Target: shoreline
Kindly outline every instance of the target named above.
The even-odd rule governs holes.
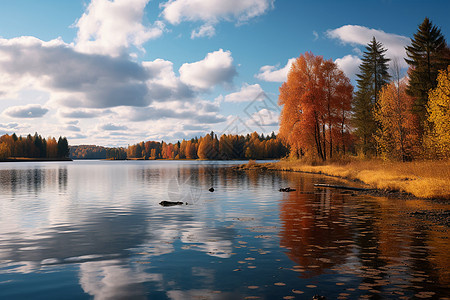
[[[374,196],[382,196],[400,198],[411,198],[443,201],[447,203],[450,198],[450,186],[447,177],[450,169],[446,170],[448,174],[445,173],[440,177],[434,174],[430,175],[424,173],[432,173],[437,169],[435,164],[440,162],[424,162],[406,163],[384,162],[376,160],[370,161],[356,161],[348,163],[332,163],[314,166],[300,161],[282,161],[272,163],[258,163],[250,161],[250,162],[233,168],[236,170],[254,170],[262,172],[268,171],[289,172],[295,172],[308,174],[323,175],[347,181],[351,183],[355,183],[369,190],[357,192]],[[445,170],[450,165],[450,162],[443,162],[441,168]]]
[[[4,160],[0,160],[0,163],[5,162],[54,162],[69,161],[73,161],[72,159],[68,158],[27,158],[22,157],[18,158],[9,158]]]
[[[366,195],[372,197],[383,197],[394,200],[420,200],[431,201],[445,205],[450,204],[449,200],[450,196],[445,197],[440,194],[436,194],[431,197],[420,197],[404,190],[399,187],[395,188],[395,184],[389,188],[381,188],[375,185],[371,185],[355,176],[341,176],[325,171],[329,165],[317,166],[311,166],[306,164],[298,165],[291,162],[281,161],[276,163],[258,163],[252,162],[238,166],[232,167],[235,171],[242,172],[246,171],[263,172],[293,172],[331,177],[342,180],[349,183],[348,187],[353,188],[352,182],[359,187],[364,186],[361,190],[348,191],[352,195]],[[404,212],[406,216],[429,221],[435,224],[441,225],[446,227],[450,227],[450,209],[434,210],[423,208],[417,208],[407,212]],[[346,165],[339,165],[338,168],[346,168]],[[318,188],[335,188],[333,187],[322,187],[318,186]],[[370,170],[363,170],[366,171],[370,173]],[[286,164],[291,166],[286,166]]]

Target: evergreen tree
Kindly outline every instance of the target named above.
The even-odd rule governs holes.
[[[421,126],[422,133],[425,125],[428,100],[428,91],[437,87],[437,76],[439,70],[445,70],[450,63],[450,50],[447,45],[444,37],[438,27],[434,26],[428,18],[426,17],[411,40],[411,45],[406,47],[406,53],[408,57],[405,61],[410,65],[409,75],[410,79],[407,89],[407,93],[415,98],[413,110],[418,115]]]
[[[378,101],[378,96],[380,91],[385,84],[389,82],[390,78],[388,71],[388,65],[389,59],[385,57],[386,50],[380,42],[376,41],[374,36],[372,40],[366,47],[366,50],[363,55],[362,62],[359,68],[361,73],[357,75],[357,90],[353,102],[353,124],[356,129],[356,134],[359,138],[359,145],[364,154],[376,154],[376,146],[374,136],[379,127],[373,116],[373,111]]]
[[[65,158],[69,156],[69,149],[68,142],[65,136],[64,138],[60,137],[59,137],[57,147],[57,154],[58,158]]]

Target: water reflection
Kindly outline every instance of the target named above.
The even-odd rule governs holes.
[[[27,299],[39,291],[63,299],[68,288],[75,298],[116,299],[185,299],[189,298],[234,299],[250,297],[271,298],[310,298],[317,293],[331,298],[382,298],[443,297],[448,294],[450,282],[450,267],[448,227],[437,225],[407,215],[411,209],[446,210],[448,205],[419,200],[397,200],[354,195],[335,190],[314,188],[314,183],[332,183],[331,179],[310,175],[285,173],[235,172],[217,163],[177,162],[76,162],[72,163],[0,165],[0,298]],[[162,201],[193,191],[198,199],[193,205],[166,208],[157,204]],[[297,192],[279,193],[279,187],[295,187]],[[214,194],[207,191],[212,185],[215,189]]]
[[[31,193],[38,194],[43,189],[53,188],[55,186],[59,186],[62,192],[67,188],[68,174],[67,169],[64,165],[56,168],[48,168],[42,167],[38,168],[0,169],[0,192],[4,195],[10,195],[13,197],[18,194]]]
[[[317,193],[304,194],[301,189],[294,192],[288,193],[280,204],[280,216],[282,227],[280,245],[286,248],[288,257],[301,267],[301,277],[311,277],[319,275],[336,265],[345,263],[347,257],[351,250],[351,230],[345,222],[344,203],[344,199],[343,195],[331,193],[330,190],[322,190]],[[303,186],[306,183],[302,181]]]

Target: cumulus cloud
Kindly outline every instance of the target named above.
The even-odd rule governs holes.
[[[268,65],[261,67],[259,73],[255,75],[255,77],[261,80],[271,82],[285,82],[287,79],[287,75],[290,69],[292,64],[295,60],[295,58],[291,58],[283,68],[278,69],[278,66],[274,66]]]
[[[230,51],[224,51],[221,49],[214,52],[208,53],[204,59],[200,61],[192,63],[185,63],[179,68],[180,78],[182,82],[199,90],[207,90],[216,85],[221,84],[230,84],[237,74],[235,66],[233,64],[233,59]]]
[[[8,40],[0,38],[0,53],[3,57],[0,61],[0,71],[3,75],[3,82],[0,81],[0,87],[10,83],[12,88],[21,89],[28,84],[49,91],[62,104],[69,107],[103,108],[123,105],[138,106],[145,106],[150,103],[147,94],[147,88],[146,84],[147,74],[141,65],[123,58],[78,53],[69,45],[59,40],[44,42],[34,37],[21,37]]]
[[[114,131],[127,130],[128,128],[127,126],[123,125],[117,125],[110,123],[106,123],[108,124],[103,124],[98,126],[98,129],[108,131]]]
[[[353,44],[365,46],[375,37],[378,41],[382,43],[387,50],[386,55],[390,59],[406,57],[405,46],[409,45],[410,39],[407,37],[378,30],[356,25],[346,25],[332,30],[328,30],[327,33],[328,37],[338,39],[345,44]],[[402,66],[406,68],[406,63],[402,60]]]
[[[211,37],[215,35],[215,28],[210,24],[204,24],[197,30],[193,30],[191,34],[191,39],[193,39],[201,37]]]
[[[219,0],[210,0],[206,1],[200,0],[170,0],[160,5],[163,9],[162,16],[170,23],[176,25],[184,21],[197,22],[202,22],[206,23],[196,30],[192,31],[191,38],[208,37],[215,35],[215,30],[214,25],[221,21],[236,22],[240,24],[265,13],[272,8],[274,0],[229,0],[225,1]]]
[[[244,22],[250,19],[263,14],[273,7],[274,0],[230,0],[226,1],[218,0],[210,0],[206,1],[200,0],[171,0],[161,5],[164,9],[162,13],[163,17],[172,24],[178,24],[183,21],[202,21],[212,23],[216,23],[222,20],[231,21],[236,20],[240,22]]]
[[[213,124],[222,122],[226,120],[225,117],[215,112],[207,112],[197,105],[194,105],[190,107],[183,106],[175,108],[169,106],[165,108],[152,106],[144,108],[123,108],[118,114],[129,121],[137,122],[153,120],[169,119],[186,120],[192,121],[198,124]]]
[[[147,85],[149,92],[149,96],[152,100],[159,101],[164,101],[172,99],[185,99],[192,98],[195,94],[192,88],[181,81],[179,77],[177,77],[173,69],[173,63],[162,59],[155,59],[157,60],[144,62],[142,63],[148,75]]]
[[[76,132],[80,132],[81,130],[78,126],[72,125],[68,125],[63,128],[66,130]]]
[[[75,25],[78,29],[76,44],[76,49],[82,52],[117,56],[123,54],[125,50],[131,46],[135,46],[143,50],[142,45],[150,39],[160,37],[164,30],[164,25],[161,21],[157,21],[151,26],[144,26],[143,21],[144,9],[150,0],[92,0],[85,12]]]
[[[278,126],[279,118],[279,113],[280,112],[271,110],[265,108],[256,112],[251,115],[249,120],[245,124],[250,127],[258,126],[262,128],[269,126]]]
[[[13,129],[19,126],[19,124],[17,123],[12,123],[4,124],[0,123],[0,128],[7,129]]]
[[[30,105],[21,106],[17,106],[9,107],[3,111],[3,114],[10,117],[17,118],[39,118],[44,116],[48,111],[48,109],[41,106],[42,105],[34,104],[28,104]]]
[[[241,89],[240,91],[226,95],[224,98],[225,103],[226,102],[242,102],[258,100],[262,100],[264,97],[263,92],[264,94],[264,92],[260,85],[256,84],[252,85],[244,84]]]
[[[352,80],[359,71],[359,67],[362,61],[359,57],[352,55],[347,55],[342,58],[339,58],[335,60],[335,62],[338,66],[346,75],[348,77]]]

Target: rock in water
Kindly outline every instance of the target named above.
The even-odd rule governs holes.
[[[159,204],[162,206],[169,206],[182,205],[185,203],[181,202],[165,201],[161,201]]]
[[[278,191],[283,192],[289,192],[296,191],[296,189],[292,189],[289,187],[285,188],[282,188]]]
[[[214,188],[212,186],[209,190],[210,192],[214,192]]]

